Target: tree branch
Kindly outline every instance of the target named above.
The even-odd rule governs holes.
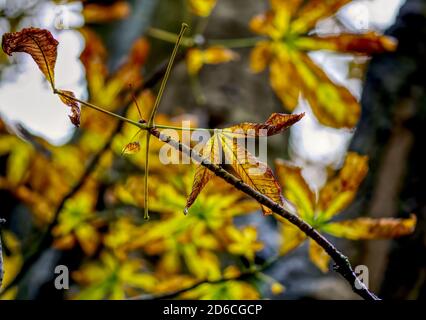
[[[151,134],[174,148],[187,155],[202,165],[233,186],[251,197],[270,209],[276,214],[287,220],[298,228],[323,248],[334,261],[335,265],[334,269],[344,277],[352,287],[352,290],[366,300],[380,300],[374,293],[370,292],[368,288],[358,279],[347,257],[340,252],[335,246],[319,233],[311,226],[296,215],[289,212],[282,206],[251,187],[240,179],[225,170],[221,167],[204,158],[198,153],[191,149],[190,147],[163,134],[156,128],[147,129]]]

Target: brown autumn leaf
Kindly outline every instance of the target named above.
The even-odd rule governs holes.
[[[216,131],[207,143],[203,149],[203,157],[218,165],[223,164],[222,153],[225,155],[225,163],[231,166],[239,178],[259,192],[267,196],[279,204],[283,204],[283,200],[280,187],[271,169],[264,163],[260,161],[241,145],[237,140],[243,138],[253,138],[261,136],[270,136],[278,134],[282,132],[300,120],[305,114],[298,114],[292,115],[275,113],[264,123],[244,123]],[[184,212],[187,213],[189,209],[205,186],[214,175],[208,170],[199,164],[196,169],[192,190],[188,198]],[[265,215],[273,214],[270,209],[262,206],[262,209]]]
[[[122,154],[135,154],[139,152],[141,148],[139,142],[129,142],[123,149]]]
[[[80,124],[80,108],[78,103],[74,100],[75,96],[73,92],[65,90],[57,90],[55,87],[55,77],[54,72],[57,56],[57,47],[59,43],[48,30],[35,28],[26,28],[18,32],[4,34],[2,40],[2,46],[3,50],[6,54],[11,55],[16,52],[23,52],[29,54],[34,60],[50,84],[54,92],[59,94],[60,98],[63,103],[71,108],[71,114],[69,117],[72,123],[78,128]]]
[[[71,108],[71,115],[69,115],[69,117],[71,121],[76,127],[80,127],[80,122],[81,112],[79,104],[73,99],[71,98],[75,98],[75,94],[73,92],[65,90],[58,90],[60,99],[63,103]]]
[[[16,52],[24,52],[31,55],[34,60],[51,85],[53,90],[55,88],[54,79],[54,70],[56,62],[58,41],[53,37],[51,33],[47,30],[35,28],[26,28],[18,32],[4,34],[2,40],[2,47],[4,52],[10,56]]]
[[[243,148],[234,139],[230,139],[226,136],[222,136],[222,146],[225,156],[231,164],[232,167],[239,177],[247,184],[259,192],[268,197],[275,202],[281,205],[284,203],[280,187],[272,171],[267,164],[257,160],[253,155]],[[262,210],[265,215],[272,215],[272,210],[262,205]]]

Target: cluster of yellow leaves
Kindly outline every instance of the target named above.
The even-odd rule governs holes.
[[[182,211],[191,182],[187,166],[169,172],[166,179],[154,170],[151,177],[155,182],[150,189],[151,210],[158,212],[157,219],[139,224],[134,218],[127,216],[120,217],[109,224],[108,232],[102,236],[104,248],[100,258],[86,264],[79,270],[73,274],[74,279],[84,288],[73,298],[86,299],[98,299],[109,298],[120,299],[134,296],[143,292],[158,294],[178,290],[192,285],[201,279],[215,280],[238,275],[240,271],[235,267],[231,266],[222,270],[221,256],[228,253],[235,257],[242,256],[253,262],[255,253],[261,250],[263,246],[257,239],[256,229],[250,226],[239,229],[233,225],[233,217],[257,210],[257,203],[219,180],[209,191],[209,196],[201,197],[195,202],[192,214],[185,217]],[[201,286],[185,294],[181,298],[206,298],[223,290],[227,292],[226,296],[233,299],[251,299],[260,298],[257,290],[248,283],[240,281],[230,281],[222,284]],[[115,206],[133,206],[139,209],[143,204],[142,194],[143,185],[141,176],[128,176],[124,182],[114,186],[112,192],[115,196],[114,202]],[[139,256],[140,252],[150,257],[149,268]]]
[[[208,189],[210,195],[202,196],[194,205],[190,215],[184,216],[182,212],[191,183],[190,174],[184,166],[179,173],[169,175],[167,181],[154,175],[150,196],[151,211],[158,212],[161,218],[147,223],[142,226],[136,231],[131,229],[131,225],[127,223],[122,226],[127,232],[118,229],[114,231],[133,235],[120,244],[114,240],[117,236],[107,239],[108,243],[114,243],[114,248],[120,252],[142,248],[151,255],[160,256],[160,260],[157,269],[158,273],[163,275],[178,274],[187,268],[192,275],[200,279],[209,278],[217,278],[220,274],[220,262],[215,252],[228,252],[252,259],[255,253],[261,249],[262,245],[256,241],[256,230],[251,228],[239,230],[232,224],[235,216],[255,211],[257,207],[256,202],[247,198],[242,194],[219,180],[215,180],[215,186]],[[143,186],[139,177],[130,177],[124,185],[117,186],[116,194],[122,202],[140,207],[144,205],[141,196]],[[245,251],[236,249],[238,245],[244,245]]]
[[[255,254],[263,248],[263,244],[257,240],[257,230],[251,226],[240,228],[234,226],[233,220],[235,216],[252,212],[257,209],[257,203],[219,180],[210,189],[209,195],[202,196],[194,203],[190,217],[185,217],[182,213],[191,185],[190,167],[160,166],[158,155],[162,142],[154,141],[150,149],[152,175],[150,179],[151,210],[159,213],[159,219],[142,225],[127,216],[110,220],[96,212],[96,206],[99,199],[99,188],[105,168],[111,167],[113,158],[111,153],[107,153],[100,162],[99,167],[87,180],[81,190],[72,198],[67,201],[53,230],[55,247],[64,250],[73,248],[77,243],[88,257],[94,257],[74,273],[74,279],[84,288],[74,297],[95,299],[128,297],[143,292],[157,293],[167,289],[180,289],[185,285],[201,279],[220,279],[227,271],[222,269],[221,255],[227,254],[235,258],[244,257],[253,263]],[[109,111],[117,109],[130,94],[128,82],[138,86],[143,82],[140,72],[148,52],[148,45],[144,39],[137,40],[126,62],[111,76],[105,66],[106,51],[98,37],[88,29],[81,29],[87,43],[81,58],[86,68],[91,103],[108,106]],[[123,180],[110,186],[106,192],[108,206],[132,206],[139,208],[144,206],[142,176],[145,158],[137,152],[141,147],[134,128],[126,123],[112,142],[112,150],[117,156],[126,142],[133,141],[124,148],[124,153],[133,155],[124,159],[133,166],[135,171]],[[38,179],[54,179],[62,188],[58,188],[50,181],[40,186],[40,191],[55,194],[54,202],[45,204],[41,216],[48,216],[47,211],[52,212],[70,185],[66,185],[60,172],[51,171],[48,175],[42,175],[32,167],[35,158],[40,156],[32,147],[15,137],[6,134],[4,153],[14,154],[20,147],[29,149],[27,153],[20,149],[19,158],[9,157],[11,167],[8,179],[4,179],[9,189],[16,192],[15,187],[28,187],[27,174],[32,174]],[[74,145],[55,148],[42,141],[47,150],[62,158],[65,149],[76,153],[67,160],[79,169],[69,171],[76,173],[68,183],[76,180],[84,169],[82,158],[99,149],[100,144],[93,141],[107,137],[107,133],[113,126],[113,121],[103,121],[103,116],[88,113],[88,118],[82,123],[81,132]],[[31,54],[55,90],[54,71],[57,43],[51,46],[48,32],[32,29],[24,33],[31,43],[31,48],[15,49],[9,52],[24,51]],[[287,115],[275,114],[263,124],[246,123],[226,129],[220,134],[222,141],[228,141],[231,137],[246,136],[257,137],[262,128],[270,135],[281,132],[300,119],[301,115]],[[258,293],[250,284],[239,281],[233,281],[213,288],[227,291],[227,297],[242,298],[258,298]],[[135,102],[129,109],[126,116],[132,119],[138,117],[147,118],[154,104],[154,96],[148,91],[144,91],[136,98],[137,104],[141,106],[140,115]],[[60,91],[62,101],[73,109],[75,103],[72,92]],[[23,201],[34,211],[40,205],[42,197],[32,196]],[[141,252],[158,260],[154,268],[146,268]],[[171,125],[179,125],[179,119],[172,120],[160,114],[156,121]],[[268,167],[275,194],[280,197],[279,188]],[[41,40],[48,39],[47,44],[36,41],[32,42],[32,34],[41,35]],[[7,39],[2,43],[8,47],[13,46],[13,41]],[[51,159],[47,159],[43,166],[52,165]],[[214,62],[207,54],[205,62]],[[202,290],[193,295],[205,296]],[[52,61],[44,57],[52,54]],[[187,279],[182,282],[175,279]]]
[[[0,176],[0,189],[7,190],[15,197],[30,208],[37,224],[44,224],[51,220],[55,208],[59,203],[63,196],[83,171],[82,160],[86,153],[77,146],[70,145],[62,147],[55,147],[50,145],[42,139],[33,137],[31,141],[25,141],[14,135],[9,132],[0,119],[0,156],[7,158],[6,172],[4,176]],[[49,174],[45,174],[46,168],[49,168]]]
[[[134,296],[142,290],[151,291],[155,287],[157,282],[155,278],[144,271],[144,265],[141,259],[133,258],[129,258],[121,260],[106,251],[101,254],[99,261],[89,263],[82,266],[81,269],[73,273],[73,277],[77,282],[86,287],[73,297],[74,299],[91,300],[111,299],[122,300],[130,296]]]
[[[284,195],[297,209],[298,215],[319,231],[338,237],[342,237],[354,240],[389,238],[399,237],[412,233],[416,224],[416,219],[414,215],[407,219],[381,218],[383,219],[360,218],[342,221],[334,221],[333,218],[349,206],[355,198],[358,189],[368,171],[367,157],[350,152],[347,156],[344,165],[335,177],[331,178],[317,194],[313,192],[303,177],[301,169],[283,161],[276,161],[276,167],[279,179],[282,186]],[[283,243],[281,249],[283,255],[294,249],[306,240],[306,235],[288,222],[283,221],[282,227]],[[327,272],[330,256],[314,241],[309,238],[309,255],[314,264],[323,271]]]
[[[69,249],[74,247],[77,241],[87,256],[90,256],[94,254],[99,245],[101,240],[97,229],[105,223],[100,218],[96,216],[95,210],[95,206],[97,198],[97,186],[93,181],[86,184],[79,194],[67,202],[63,211],[59,217],[59,220],[52,232],[56,239],[55,238],[54,247],[61,249]]]
[[[58,42],[49,31],[35,28],[27,28],[17,32],[4,34],[2,38],[2,47],[4,52],[9,55],[18,52],[24,52],[30,55],[36,63],[50,84],[53,91],[56,91],[73,96],[75,95],[72,92],[63,90],[57,90],[55,86],[55,80],[54,71],[56,63]],[[70,120],[77,128],[80,124],[80,107],[76,102],[61,95],[61,99],[65,104],[71,108]]]
[[[351,128],[355,126],[359,118],[360,108],[356,99],[346,88],[332,81],[322,69],[309,57],[308,52],[320,50],[327,50],[344,53],[350,53],[358,55],[368,55],[396,49],[396,44],[392,39],[372,32],[362,34],[316,35],[309,34],[315,27],[318,21],[331,16],[339,9],[352,0],[314,0],[310,1],[294,0],[270,0],[271,7],[269,11],[253,18],[249,25],[255,33],[268,37],[270,39],[260,41],[252,51],[251,60],[251,69],[255,72],[262,72],[269,64],[271,86],[286,108],[291,111],[297,106],[300,96],[307,100],[317,118],[322,124],[338,128]]]
[[[221,46],[211,46],[204,49],[196,48],[192,48],[187,51],[186,58],[187,68],[189,75],[193,76],[198,74],[204,65],[216,65],[238,60],[240,56],[234,51]],[[217,0],[187,0],[192,13],[198,16],[205,17],[209,17],[217,2]]]

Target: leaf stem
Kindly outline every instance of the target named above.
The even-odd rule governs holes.
[[[152,128],[154,124],[154,120],[163,96],[168,80],[170,76],[175,59],[184,35],[188,27],[184,22],[181,26],[181,29],[177,39],[172,53],[163,79],[161,83],[159,91],[156,98],[154,106],[152,110],[147,124],[148,128]],[[146,220],[149,219],[149,187],[148,183],[149,173],[149,160],[150,140],[151,136],[148,132],[146,136],[145,155],[145,162],[144,185],[144,217]]]
[[[150,37],[158,39],[167,42],[175,44],[177,42],[179,35],[176,34],[171,32],[156,28],[150,27],[152,28],[148,28],[147,33]],[[180,44],[186,47],[192,47],[196,44],[192,38],[184,37],[183,37]]]
[[[143,130],[147,130],[149,125],[142,123],[138,122],[109,111],[103,108],[93,104],[89,103],[77,98],[66,94],[58,90],[55,90],[54,94],[60,95],[69,99],[77,102],[87,107],[108,115],[133,125]],[[193,128],[173,126],[163,125],[157,125],[152,126],[159,129],[168,129],[182,131],[206,131],[214,134],[215,129],[201,128]]]

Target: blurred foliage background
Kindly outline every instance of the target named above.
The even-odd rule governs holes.
[[[140,116],[131,95],[134,91],[144,119],[151,110],[161,74],[183,20],[190,25],[156,122],[179,127],[184,119],[199,127],[216,128],[247,121],[262,122],[274,112],[306,112],[305,118],[284,135],[268,139],[268,162],[275,170],[286,197],[298,207],[300,215],[329,236],[355,264],[369,267],[369,286],[385,299],[420,299],[425,297],[425,176],[422,131],[425,120],[424,67],[426,24],[426,5],[420,0],[395,1],[163,0],[95,1],[0,1],[0,30],[2,34],[31,26],[49,29],[60,43],[56,73],[57,85],[74,91],[78,97],[138,121]],[[31,59],[23,55],[7,56],[0,51],[0,217],[7,221],[1,228],[5,274],[0,299],[110,299],[168,297],[194,299],[358,299],[340,276],[328,271],[330,263],[321,250],[305,240],[289,226],[261,214],[258,203],[216,178],[209,183],[185,217],[182,212],[193,183],[193,165],[162,165],[157,157],[162,144],[153,140],[150,151],[150,221],[143,220],[144,152],[122,156],[123,147],[135,138],[136,129],[88,109],[83,109],[81,128],[73,129],[63,108]],[[376,218],[409,218],[412,212],[418,217],[415,233],[396,240],[347,241],[395,237],[401,225]],[[70,290],[56,290],[54,284],[56,265],[66,265],[70,271]]]

